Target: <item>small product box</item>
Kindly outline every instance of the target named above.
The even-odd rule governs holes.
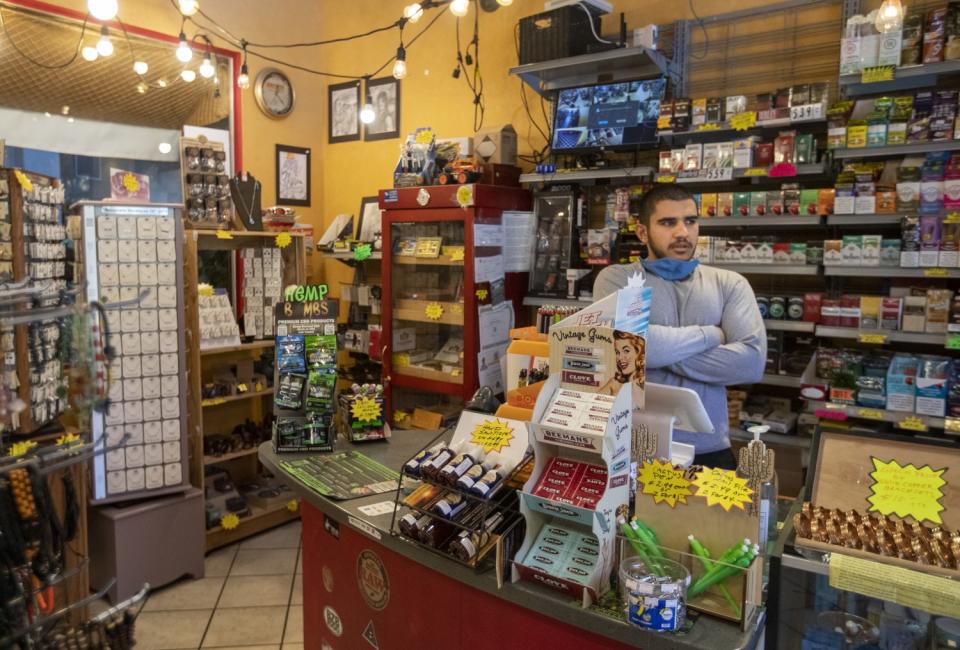
[[[795,183],[786,183],[782,185],[782,189],[784,208],[784,214],[796,216],[800,214],[801,202],[800,204],[801,195],[799,185]]]
[[[697,98],[692,100],[692,116],[691,125],[694,127],[700,126],[706,123],[707,103],[707,98]]]
[[[836,190],[832,188],[817,189],[817,213],[821,215],[830,215],[835,213]]]
[[[929,181],[925,180],[920,182],[920,213],[937,213],[942,210],[944,201],[944,181],[940,180],[935,180]]]
[[[890,214],[896,212],[896,192],[892,191],[876,191],[876,214]]]
[[[798,265],[805,265],[807,258],[807,244],[803,242],[793,242],[789,244],[789,259],[791,264]]]
[[[896,120],[889,123],[886,136],[887,146],[896,146],[906,144],[907,124],[907,120]]]
[[[733,195],[733,216],[740,217],[750,216],[751,211],[750,207],[751,196],[751,192],[735,192]]]
[[[863,236],[857,235],[844,235],[842,241],[842,258],[841,265],[846,266],[858,266],[862,265],[863,251]]]
[[[734,196],[732,192],[717,193],[717,217],[731,217],[734,213]]]
[[[771,215],[778,216],[784,214],[784,196],[782,191],[778,190],[766,191],[766,212]]]
[[[718,169],[722,166],[721,161],[720,143],[707,143],[703,145],[703,152],[702,169]]]
[[[754,149],[757,139],[754,135],[750,137],[738,139],[733,142],[733,167],[736,169],[744,169],[752,167],[754,162]]]
[[[928,333],[946,333],[949,319],[950,302],[952,297],[952,291],[948,289],[928,289],[926,299],[926,316],[925,331]]]
[[[725,111],[727,119],[734,115],[744,112],[747,110],[748,103],[746,95],[732,95],[726,97],[725,104]]]
[[[955,268],[960,266],[960,222],[954,222],[948,223],[945,221],[941,223],[941,241],[938,266],[944,268]]]
[[[916,384],[916,413],[936,417],[945,417],[948,394],[948,385],[950,360],[942,357],[928,356],[922,356],[920,361]]]
[[[824,265],[843,265],[843,240],[824,240]]]
[[[715,193],[706,193],[701,194],[700,207],[700,216],[704,218],[712,218],[718,216],[718,195]]]
[[[880,266],[880,254],[882,237],[879,235],[862,235],[862,266]]]
[[[900,239],[887,239],[885,238],[881,240],[880,259],[880,266],[885,267],[900,267],[901,247],[902,243]]]
[[[706,110],[706,119],[708,123],[720,123],[724,121],[725,117],[725,100],[721,97],[713,97],[707,99]]]
[[[902,44],[902,31],[898,29],[890,32],[880,35],[880,43],[878,59],[878,66],[884,66],[890,65],[895,66],[900,66]]]
[[[847,148],[865,148],[867,144],[868,127],[866,122],[858,121],[857,122],[848,124],[846,129],[847,135]]]
[[[881,299],[880,328],[888,330],[900,330],[903,307],[903,298],[884,297]]]
[[[854,214],[856,206],[856,196],[854,183],[838,183],[835,188],[834,212],[839,215]]]
[[[906,296],[903,300],[902,330],[906,332],[924,332],[926,327],[926,304],[927,300],[926,296]]]
[[[939,262],[939,256],[941,237],[941,220],[938,216],[930,215],[924,215],[919,217],[920,225],[920,242],[919,267],[936,267]]]
[[[917,268],[920,264],[920,228],[919,217],[913,216],[904,216],[901,220],[901,245],[900,266],[906,268]]]
[[[804,294],[803,305],[803,320],[807,322],[819,323],[821,319],[821,312],[822,302],[824,298],[824,294],[819,292],[812,292]]]
[[[859,192],[854,201],[854,212],[857,214],[875,214],[877,211],[877,198],[875,194],[861,194]]]
[[[766,213],[766,207],[767,193],[763,191],[750,192],[750,215],[757,216],[764,216]]]
[[[774,143],[758,143],[754,149],[754,166],[759,167],[769,167],[774,164]]]
[[[668,173],[672,171],[672,151],[660,151],[659,154],[659,161],[658,170],[662,173]]]
[[[684,149],[684,171],[694,171],[702,169],[703,157],[703,143],[688,143]]]
[[[916,399],[916,382],[919,365],[918,359],[914,356],[897,354],[892,360],[887,374],[887,402],[886,406],[887,410],[911,413],[915,411]]]
[[[918,211],[920,206],[920,182],[918,178],[916,181],[898,181],[896,186],[897,196],[897,211],[904,212]]]
[[[819,214],[818,207],[818,202],[819,190],[815,189],[802,189],[800,197],[800,213],[807,215],[815,215]]]

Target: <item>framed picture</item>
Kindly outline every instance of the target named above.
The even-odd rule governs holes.
[[[310,159],[310,149],[278,144],[276,148],[276,181],[277,192],[276,201],[277,205],[302,206],[310,206],[311,202]]]
[[[362,197],[359,215],[359,220],[357,228],[356,239],[362,242],[373,242],[378,234],[381,234],[381,227],[382,215],[379,205],[378,196]]]
[[[347,82],[328,86],[329,100],[329,126],[328,143],[337,143],[351,141],[360,139],[360,123],[359,119],[360,101],[360,81]]]
[[[400,81],[391,76],[368,81],[366,85],[367,101],[372,104],[375,112],[375,121],[364,127],[364,139],[368,141],[388,139],[400,137]]]

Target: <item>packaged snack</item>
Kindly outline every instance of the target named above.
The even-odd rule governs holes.
[[[306,368],[305,357],[305,344],[303,335],[289,335],[285,336],[278,336],[276,341],[277,349],[277,366],[280,371],[301,372],[305,372]]]
[[[901,245],[900,266],[906,268],[915,268],[919,266],[920,262],[920,230],[919,217],[913,216],[906,216],[901,219]]]
[[[304,383],[306,378],[303,374],[289,373],[280,373],[278,386],[275,394],[274,403],[279,406],[285,409],[298,410],[302,407],[302,398]]]
[[[920,267],[934,267],[938,265],[939,261],[939,256],[941,236],[940,225],[941,227],[941,220],[938,216],[930,215],[924,215],[920,217],[920,244],[919,263]]]

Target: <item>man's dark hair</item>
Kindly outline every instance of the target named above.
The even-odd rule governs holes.
[[[693,195],[684,188],[678,185],[672,184],[659,184],[654,187],[643,194],[640,200],[638,210],[638,216],[641,223],[647,226],[649,226],[651,216],[655,211],[658,204],[663,201],[677,201],[694,200]]]

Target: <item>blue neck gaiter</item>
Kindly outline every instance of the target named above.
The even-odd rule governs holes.
[[[689,277],[695,270],[699,264],[699,260],[695,259],[685,260],[679,260],[671,258],[663,258],[652,261],[648,260],[642,260],[642,266],[648,272],[665,280],[672,281],[680,281]]]

